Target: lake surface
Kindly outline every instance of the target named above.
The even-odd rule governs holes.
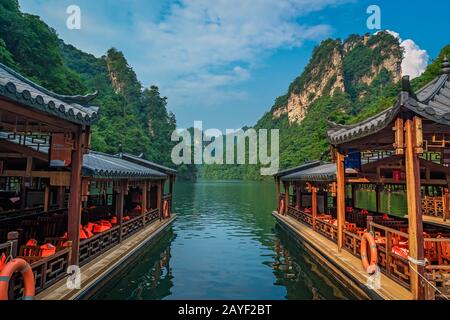
[[[178,216],[172,227],[156,242],[148,247],[118,275],[97,293],[94,299],[288,299],[354,299],[354,296],[343,287],[318,264],[314,262],[311,256],[277,224],[270,214],[276,206],[274,184],[269,182],[213,181],[202,181],[195,183],[176,182],[174,209]]]

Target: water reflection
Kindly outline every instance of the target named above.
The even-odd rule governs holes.
[[[141,256],[94,298],[100,299],[344,299],[352,297],[303,250],[286,232],[277,226],[270,213],[275,206],[273,183],[243,182],[200,182],[196,184],[176,183],[174,207],[178,217],[171,231],[165,235],[156,245],[150,246]]]

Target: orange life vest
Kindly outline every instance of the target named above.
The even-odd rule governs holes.
[[[56,247],[49,243],[48,243],[41,246],[40,247],[41,253],[41,257],[46,257],[54,255],[56,252]]]

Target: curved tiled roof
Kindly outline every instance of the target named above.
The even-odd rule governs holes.
[[[292,173],[288,175],[282,177],[281,180],[286,181],[304,181],[308,182],[309,181],[313,182],[328,181],[332,181],[336,180],[336,173],[337,169],[335,163],[329,163],[327,164],[323,164],[319,166],[315,166],[307,169]]]
[[[327,134],[330,142],[335,145],[341,144],[365,137],[380,131],[384,129],[392,122],[402,109],[406,109],[415,113],[426,119],[433,121],[440,124],[450,125],[450,72],[447,59],[444,59],[442,72],[443,74],[415,93],[411,91],[408,77],[403,77],[403,89],[399,96],[396,104],[392,107],[368,119],[354,125],[340,125],[332,122]]]
[[[0,95],[21,104],[75,123],[83,125],[89,125],[97,121],[99,117],[99,108],[88,104],[97,96],[97,92],[86,96],[72,96],[60,95],[50,91],[40,86],[11,69],[0,63]]]
[[[167,178],[167,175],[156,170],[139,165],[116,156],[92,151],[88,154],[84,155],[82,174],[84,176],[96,178],[144,178],[163,179]]]
[[[125,153],[118,156],[122,158],[122,159],[133,162],[145,167],[158,170],[170,175],[175,175],[177,174],[177,170],[164,166],[158,164],[144,159],[140,156],[136,156],[129,154],[125,154]]]
[[[282,170],[275,174],[274,173],[274,177],[282,177],[292,173],[304,170],[309,168],[316,167],[324,163],[320,162],[322,161],[316,160],[318,161],[314,161],[308,162],[298,166]]]

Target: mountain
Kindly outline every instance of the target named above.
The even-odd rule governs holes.
[[[326,135],[329,120],[342,124],[346,124],[358,122],[373,115],[392,105],[400,91],[401,69],[403,53],[398,40],[387,32],[379,32],[373,35],[351,35],[346,40],[332,39],[325,40],[313,50],[312,57],[302,73],[291,83],[286,93],[276,99],[272,108],[252,127],[256,129],[280,129],[280,167],[285,168],[297,165],[305,161],[317,159],[329,160],[329,146]],[[201,176],[205,178],[224,179],[262,179],[259,167],[254,165],[231,165],[223,166],[211,165],[202,167]],[[414,89],[418,89],[438,75],[440,68],[439,62],[445,55],[450,53],[450,46],[446,46],[437,58],[421,76],[412,81]]]
[[[99,91],[99,97],[92,103],[101,106],[101,119],[92,129],[92,146],[94,150],[110,153],[116,153],[120,151],[136,154],[143,154],[146,159],[168,166],[173,166],[170,156],[174,144],[170,139],[172,131],[176,128],[175,115],[167,111],[167,97],[161,97],[158,87],[143,88],[134,71],[129,65],[122,52],[112,47],[103,57],[97,57],[82,51],[60,39],[54,30],[44,23],[38,16],[21,13],[18,0],[0,0],[0,62],[15,69],[39,84],[58,93],[71,95]],[[183,166],[178,168],[182,177],[195,177],[196,166]]]

